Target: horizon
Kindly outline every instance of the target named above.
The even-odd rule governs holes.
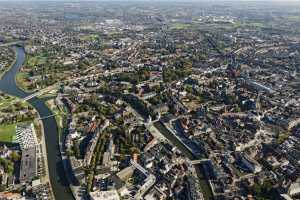
[[[48,2],[46,1],[53,2],[113,2],[137,2],[213,2],[211,3],[216,2],[272,2],[289,3],[291,2],[296,3],[294,2],[300,3],[300,0],[0,0],[0,2],[32,2],[30,1],[39,2]]]
[[[280,6],[294,6],[292,5],[299,6],[300,4],[300,0],[0,0],[0,3],[13,4],[18,3],[28,3],[32,2],[39,3],[45,3],[49,2],[54,3],[93,3],[93,2],[97,3],[102,2],[107,4],[112,3],[118,3],[122,4],[131,3],[147,3],[145,4],[152,3],[156,4],[163,3],[174,3],[181,4],[179,3],[195,4],[199,3],[218,4],[238,5],[241,4],[254,4],[263,5],[265,6],[269,4],[271,5]]]

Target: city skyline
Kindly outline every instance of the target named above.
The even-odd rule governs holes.
[[[7,200],[174,200],[281,200],[300,199],[300,5],[297,0],[289,3],[285,1],[154,1],[141,0],[95,1],[34,1],[12,1],[0,1],[0,200]]]

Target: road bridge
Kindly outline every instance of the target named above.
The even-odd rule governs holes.
[[[26,97],[21,100],[28,101],[34,98],[42,95],[48,92],[50,92],[50,91],[55,89],[56,85],[51,85],[53,86],[50,86],[41,90]]]
[[[34,98],[42,95],[50,91],[55,89],[55,85],[51,86],[50,86],[37,92],[25,97],[26,98],[17,98],[10,102],[9,103],[9,104],[4,107],[1,108],[3,109],[9,107],[19,102],[23,102],[28,101]]]
[[[201,163],[206,161],[210,161],[210,159],[201,159],[199,160],[192,160],[191,163],[193,165],[201,164]]]
[[[6,47],[18,45],[24,45],[25,42],[23,41],[13,41],[15,42],[11,42],[0,44],[0,47]]]

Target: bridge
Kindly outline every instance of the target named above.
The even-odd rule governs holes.
[[[53,86],[50,86],[37,92],[26,97],[22,99],[21,98],[17,98],[10,102],[9,103],[7,106],[1,108],[3,108],[9,107],[19,102],[26,101],[28,101],[34,98],[42,95],[50,91],[55,89],[55,85],[51,85]]]
[[[59,86],[60,83],[63,83],[61,82],[57,82],[59,83],[55,83],[55,84],[40,90],[40,91],[34,93],[27,96],[22,99],[16,99],[10,103],[7,107],[8,107],[18,102],[23,101],[28,101],[34,98],[42,95],[53,90],[58,89],[55,87]],[[94,74],[81,77],[77,77],[66,81],[77,81],[84,80],[90,78],[96,77],[96,76],[100,75],[100,73],[98,74]],[[14,42],[10,43],[6,43],[5,45],[9,46],[10,45],[14,45],[19,43],[17,42]],[[1,48],[1,43],[0,46]]]
[[[39,91],[24,98],[21,100],[28,101],[29,101],[29,100],[41,95],[43,95],[43,94],[55,89],[56,85],[51,85],[53,86],[50,86]]]
[[[199,160],[192,160],[190,163],[193,165],[201,164],[201,163],[206,161],[210,161],[210,159],[201,159]]]
[[[25,42],[23,41],[15,41],[13,42],[12,42],[0,44],[0,47],[7,47],[17,45],[24,45]]]
[[[59,114],[53,114],[51,115],[40,117],[39,116],[38,120],[42,120],[53,117]]]
[[[46,116],[39,117],[38,120],[42,120],[50,118],[58,115],[67,116],[67,119],[70,119],[71,115],[72,114],[63,113],[57,114],[59,113],[54,113],[56,114],[53,114]]]

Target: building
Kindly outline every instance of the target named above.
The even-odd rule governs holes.
[[[30,181],[37,176],[37,171],[38,165],[37,160],[38,144],[36,135],[34,127],[35,126],[31,123],[32,124],[27,124],[17,125],[16,132],[16,139],[20,145],[20,147],[22,151],[21,163],[20,172],[20,180],[21,182],[25,182]]]
[[[3,200],[25,200],[25,197],[22,197],[19,193],[5,192],[1,192],[0,195],[0,199]]]
[[[288,191],[288,193],[291,197],[295,198],[296,197],[300,197],[300,183],[298,182],[294,183],[292,183]]]
[[[22,152],[21,162],[20,175],[20,180],[21,182],[25,182],[30,181],[37,176],[37,162],[36,153],[36,149],[35,147],[31,147],[31,148],[24,149]]]
[[[238,155],[238,160],[242,165],[242,166],[250,172],[253,173],[257,173],[261,171],[262,169],[262,167],[255,161],[251,159],[248,156],[241,154]]]
[[[21,150],[27,149],[32,147],[36,147],[38,144],[35,129],[33,123],[29,124],[18,124],[16,128],[16,139],[19,144],[21,148]]]
[[[117,190],[112,190],[108,191],[99,191],[91,192],[89,193],[90,197],[91,200],[120,200],[119,194],[118,194]]]

